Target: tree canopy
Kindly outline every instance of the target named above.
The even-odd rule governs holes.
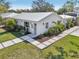
[[[10,7],[9,3],[10,4],[8,1],[4,0],[0,0],[0,13],[7,12],[9,7]]]
[[[68,11],[66,12],[72,12],[77,3],[79,3],[79,1],[77,0],[67,0],[67,1],[64,5],[63,7]]]
[[[51,4],[47,2],[44,0],[35,0],[34,2],[33,0],[32,7],[32,11],[37,12],[43,12],[54,11],[54,7],[53,4]]]

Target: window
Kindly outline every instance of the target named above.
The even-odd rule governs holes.
[[[46,28],[50,27],[48,25],[48,21],[46,24]]]
[[[29,27],[29,23],[27,22],[25,22],[25,26],[28,27]]]

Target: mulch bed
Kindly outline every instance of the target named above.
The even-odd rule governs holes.
[[[46,36],[40,35],[42,36],[39,36],[35,38],[33,39],[35,39],[41,43],[42,43],[52,38],[53,37]]]

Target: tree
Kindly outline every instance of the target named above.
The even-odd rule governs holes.
[[[0,26],[3,22],[3,20],[1,16],[0,17]]]
[[[11,7],[9,5],[10,3],[5,0],[0,0],[0,13],[7,12],[9,7]]]
[[[3,13],[8,11],[8,10],[5,6],[1,6],[0,4],[0,13]]]
[[[54,11],[53,7],[55,7],[53,5],[49,3],[44,0],[37,0],[33,1],[32,7],[32,11],[37,12],[43,12]]]
[[[52,22],[56,25],[54,26],[57,27],[61,33],[65,28],[64,27],[64,26],[63,22],[62,24],[61,21],[56,21],[58,22]]]
[[[0,5],[5,6],[7,8],[11,7],[10,6],[10,3],[8,1],[4,0],[0,0]]]
[[[16,24],[16,23],[15,19],[7,19],[5,23],[6,24],[6,28],[9,30],[13,30],[15,28]]]
[[[67,2],[65,3],[63,7],[66,7],[64,8],[68,11],[66,12],[72,12],[74,8],[79,1],[77,0],[67,0]]]
[[[58,14],[62,14],[68,11],[64,8],[60,8],[57,12]]]

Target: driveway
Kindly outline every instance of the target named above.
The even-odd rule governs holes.
[[[78,36],[79,38],[79,29],[71,33],[71,35]]]

